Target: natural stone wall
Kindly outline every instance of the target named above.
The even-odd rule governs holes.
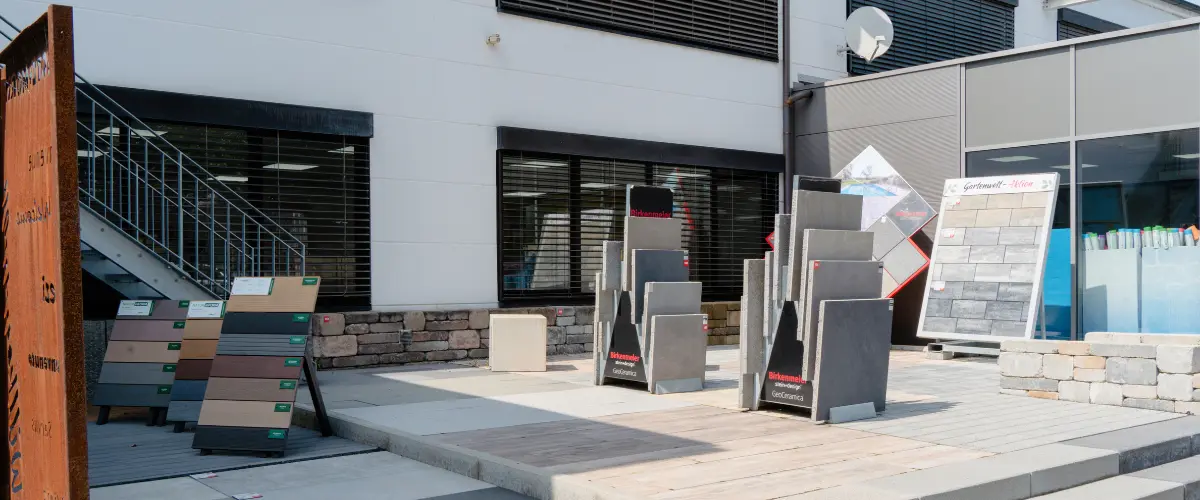
[[[360,312],[313,314],[314,334],[311,350],[319,368],[343,368],[423,362],[488,359],[489,327],[490,314],[541,314],[547,317],[547,354],[578,354],[593,351],[594,307],[539,307],[454,311]],[[701,310],[709,316],[709,345],[737,345],[740,320],[737,302],[704,303]]]
[[[1200,415],[1200,335],[1186,335],[1088,334],[1087,341],[1077,342],[1034,340],[1014,340],[1002,342],[1000,360],[1002,393],[1096,404],[1103,404]]]

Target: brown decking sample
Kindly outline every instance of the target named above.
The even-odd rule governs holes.
[[[203,360],[180,360],[177,365],[175,380],[203,380],[209,378],[213,363],[212,359],[205,359]]]
[[[169,320],[120,320],[114,322],[113,330],[109,341],[136,341],[159,342],[180,342],[183,338],[184,328],[175,328],[177,322]]]
[[[218,340],[197,340],[192,339],[183,341],[179,359],[212,359],[215,357]]]
[[[223,377],[228,378],[261,378],[298,379],[300,375],[302,358],[298,357],[239,356],[229,356],[221,355],[214,358],[210,375],[213,378]]]
[[[197,425],[210,426],[235,427],[286,428],[290,427],[292,408],[292,402],[232,401],[206,399],[203,403]]]
[[[176,363],[179,359],[180,342],[145,342],[123,341],[113,341],[109,343],[104,362],[157,363]]]
[[[205,398],[215,400],[242,401],[259,401],[292,402],[295,398],[298,381],[294,379],[263,379],[241,378],[211,378],[208,382]]]
[[[232,295],[226,303],[226,312],[288,312],[295,313],[312,312],[315,307],[316,298],[320,282],[319,278],[313,277],[275,277],[270,295],[262,296]],[[307,280],[313,284],[307,285],[302,284]]]
[[[215,340],[219,339],[221,333],[223,322],[221,319],[191,319],[186,322],[183,335],[184,340],[196,339],[201,340]]]

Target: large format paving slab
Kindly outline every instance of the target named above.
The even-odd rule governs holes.
[[[918,352],[890,352],[887,410],[878,419],[835,425],[813,425],[805,415],[779,411],[742,412],[737,409],[738,350],[718,346],[707,351],[704,391],[658,396],[623,386],[592,387],[592,356],[553,357],[546,373],[496,374],[477,368],[442,365],[322,372],[322,387],[337,434],[536,498],[651,499],[910,498],[961,498],[911,486],[949,477],[961,489],[983,492],[975,498],[1000,498],[986,492],[1016,491],[1019,498],[1117,475],[1120,453],[1110,449],[1057,443],[1090,435],[1181,418],[1178,414],[999,395],[999,373],[994,361],[933,361]],[[308,397],[301,390],[297,403],[302,408]]]

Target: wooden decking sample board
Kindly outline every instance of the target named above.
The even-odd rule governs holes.
[[[244,378],[262,378],[299,379],[303,357],[241,356],[218,355],[213,361],[209,377]]]
[[[134,384],[157,385],[171,385],[175,378],[175,372],[178,364],[164,363],[106,363],[102,366],[98,384]]]
[[[286,428],[290,426],[293,405],[291,401],[283,402],[257,401],[231,401],[207,399],[203,403],[197,425],[202,426],[237,427]]]
[[[307,335],[255,335],[223,334],[220,344],[215,347],[215,355],[269,356],[304,356],[308,340]]]
[[[193,449],[199,449],[241,451],[284,452],[288,443],[288,438],[291,432],[287,427],[277,428],[245,427],[225,427],[198,425],[193,438]]]
[[[104,360],[107,363],[113,362],[134,363],[175,363],[179,361],[181,342],[146,342],[124,341],[111,341],[108,346]]]
[[[97,384],[93,398],[94,404],[101,406],[144,407],[168,407],[171,398],[170,393],[172,385],[168,384],[161,385],[109,384]]]
[[[161,300],[155,300],[150,316],[141,316],[119,315],[115,316],[117,320],[131,319],[142,320],[185,320],[187,316],[189,301]]]
[[[268,312],[311,313],[314,309],[320,281],[318,277],[274,277],[269,295],[231,295],[227,303],[227,312]]]
[[[189,340],[184,340],[182,346],[180,354],[180,359],[213,359],[216,354],[218,340],[201,340],[191,339]]]
[[[222,335],[234,334],[249,335],[265,334],[270,335],[309,335],[310,329],[311,313],[301,313],[249,312],[229,312],[226,316],[222,325]]]
[[[183,338],[185,340],[197,339],[200,340],[215,340],[219,339],[223,325],[223,321],[219,319],[193,319],[187,321],[184,329]]]
[[[298,381],[294,379],[285,379],[211,378],[208,382],[208,387],[205,395],[206,399],[237,401],[270,401],[287,402],[295,400]]]
[[[109,340],[115,341],[179,342],[183,339],[183,321],[163,320],[120,320],[114,322],[113,330]]]
[[[198,419],[208,382],[209,375],[223,326],[224,303],[219,301],[193,302],[185,325],[180,358],[180,363],[186,363],[183,376],[177,376],[172,391],[172,395],[167,414],[167,421],[179,423],[194,422]],[[176,431],[183,429],[177,425]],[[215,311],[219,317],[213,317]]]
[[[182,401],[202,401],[207,390],[209,380],[175,380],[172,386],[171,397],[171,402]]]
[[[175,378],[178,380],[203,380],[208,379],[213,364],[213,360],[204,359],[206,360],[180,360],[177,365]]]

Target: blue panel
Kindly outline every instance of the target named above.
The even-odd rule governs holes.
[[[1047,338],[1069,339],[1071,330],[1071,269],[1070,260],[1071,236],[1069,227],[1050,231],[1043,281],[1043,294],[1045,306]],[[1040,318],[1035,326],[1035,333],[1040,328]]]
[[[1196,314],[1200,307],[1200,247],[1177,247],[1166,249],[1144,249],[1142,260],[1142,333],[1200,333],[1200,315]]]

